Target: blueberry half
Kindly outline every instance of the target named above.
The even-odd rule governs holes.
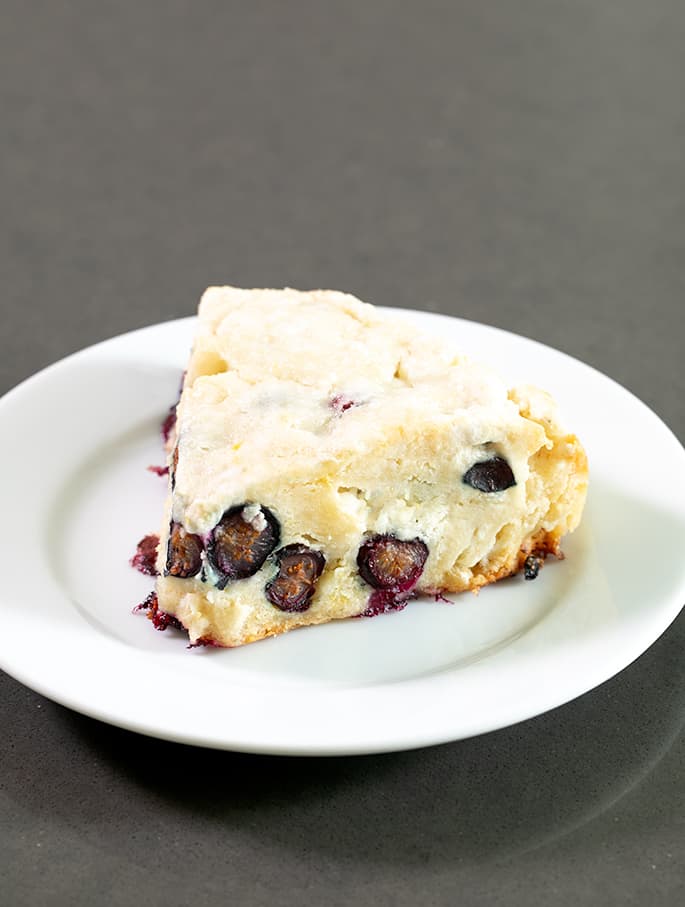
[[[207,550],[208,561],[220,576],[217,587],[223,589],[228,581],[246,578],[255,574],[278,545],[280,538],[280,527],[278,521],[272,512],[266,508],[245,503],[228,509],[210,534]]]
[[[390,534],[375,535],[363,543],[358,552],[357,563],[360,575],[368,584],[377,589],[390,589],[400,592],[410,589],[418,580],[422,573],[428,554],[428,548],[424,542],[418,538],[407,541],[401,540]]]
[[[302,612],[309,608],[311,599],[316,589],[316,584],[325,566],[325,557],[321,552],[300,544],[291,544],[277,551],[275,556],[278,564],[278,572],[275,578],[266,585],[265,594],[269,602],[281,610],[287,612]]]
[[[201,570],[203,545],[201,538],[195,534],[189,533],[178,523],[172,521],[167,548],[167,556],[165,568],[165,575],[180,578],[189,578],[198,574]]]

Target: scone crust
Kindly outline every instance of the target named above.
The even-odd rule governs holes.
[[[157,594],[160,608],[176,617],[188,630],[191,641],[236,646],[305,626],[363,614],[373,590],[360,579],[354,558],[363,539],[381,533],[424,538],[430,552],[414,594],[473,591],[521,570],[529,554],[561,556],[560,540],[580,522],[587,489],[588,463],[580,440],[562,429],[553,399],[532,386],[510,389],[496,374],[460,355],[452,345],[350,296],[332,291],[244,290],[226,287],[209,289],[201,300],[199,323],[178,412],[177,427],[169,442],[170,484],[159,546]],[[275,569],[272,557],[257,574],[217,589],[206,575],[183,579],[165,575],[169,527],[173,521],[205,539],[227,508],[242,503],[262,504],[279,515],[282,544],[305,544],[325,553],[326,566],[307,611],[284,613],[266,602],[264,590]],[[494,454],[507,456],[517,478],[515,487],[491,495],[473,491],[460,480],[471,463]]]

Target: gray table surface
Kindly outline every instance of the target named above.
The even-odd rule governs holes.
[[[150,323],[191,313],[201,290],[210,283],[341,287],[376,303],[456,314],[526,334],[585,360],[633,390],[685,439],[683,350],[685,275],[685,6],[678,2],[346,2],[25,2],[4,0],[0,38],[0,111],[2,165],[0,391],[83,345]],[[357,758],[291,759],[211,752],[145,738],[72,713],[0,675],[0,901],[4,905],[386,905],[681,905],[685,896],[685,615],[637,662],[591,693],[536,719],[483,737],[404,754]],[[645,538],[645,561],[659,562]]]

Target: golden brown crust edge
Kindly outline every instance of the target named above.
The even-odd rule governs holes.
[[[417,596],[439,594],[460,594],[469,590],[476,594],[485,586],[515,575],[524,569],[525,562],[531,554],[544,560],[549,554],[563,560],[559,536],[555,533],[542,530],[529,538],[515,555],[512,561],[490,572],[474,572],[468,583],[449,582],[434,592],[429,590],[420,590]],[[292,631],[286,628],[276,630],[267,630],[260,634],[247,635],[238,642],[230,644],[223,644],[211,639],[200,639],[197,644],[207,644],[230,648],[247,644]],[[292,629],[315,625],[319,621],[311,620],[304,624],[295,625]]]

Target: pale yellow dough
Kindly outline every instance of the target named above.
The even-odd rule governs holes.
[[[330,291],[258,290],[208,288],[199,305],[199,323],[177,413],[175,485],[165,512],[157,567],[163,575],[170,518],[192,533],[207,535],[228,508],[241,504],[265,505],[278,517],[283,545],[300,542],[325,553],[326,566],[308,611],[284,614],[266,600],[263,589],[276,570],[272,556],[253,577],[228,583],[222,592],[208,581],[160,576],[157,585],[159,607],[181,619],[192,640],[210,640],[232,647],[301,626],[361,614],[373,590],[359,577],[356,560],[360,544],[370,535],[390,533],[401,539],[422,538],[430,551],[417,590],[454,592],[475,588],[517,571],[530,551],[559,553],[559,539],[578,525],[586,494],[588,464],[578,439],[560,428],[555,404],[545,392],[529,387],[511,390],[494,372],[469,360],[439,337],[422,332],[396,314],[386,313],[345,294]],[[485,494],[461,482],[470,465],[496,455],[507,459],[517,484],[503,491]]]

